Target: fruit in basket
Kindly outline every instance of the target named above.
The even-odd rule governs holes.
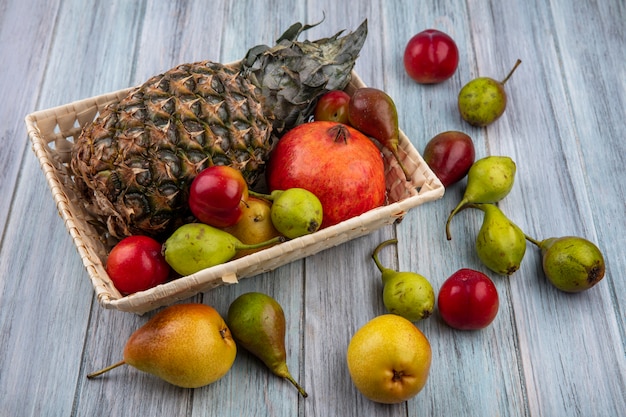
[[[499,309],[499,298],[497,290],[493,282],[487,275],[475,270],[465,268],[457,271],[444,281],[439,291],[437,304],[439,313],[444,322],[453,328],[460,330],[478,330],[486,327],[494,321]]]
[[[603,279],[605,272],[605,262],[601,251],[595,244],[584,238],[575,236],[567,236],[556,238],[550,238],[540,241],[527,236],[528,240],[535,244],[541,250],[542,258],[542,266],[546,277],[555,287],[562,291],[574,293],[586,290],[594,286]]]
[[[459,58],[458,48],[454,40],[448,35],[441,31],[433,29],[429,29],[420,32],[411,38],[407,44],[404,52],[403,61],[406,72],[413,79],[419,83],[424,84],[432,84],[441,82],[450,78],[457,69]]]
[[[525,233],[514,223],[496,206],[492,204],[471,204],[467,207],[473,207],[482,210],[484,214],[483,222],[479,231],[476,237],[475,244],[477,254],[482,263],[494,272],[504,275],[510,275],[518,270],[524,257],[526,249]]]
[[[379,260],[378,253],[383,247],[393,243],[397,243],[397,239],[390,239],[379,244],[375,249],[372,255],[374,261],[379,270],[382,274],[383,290],[383,301],[385,306],[390,313],[399,315],[413,322],[428,318],[432,313],[434,309],[435,297],[433,289],[429,281],[422,275],[412,272],[399,272],[389,268],[384,267]]]
[[[419,329],[408,320],[400,316],[392,314],[386,314],[374,318],[361,327],[352,337],[349,343],[347,351],[347,363],[350,375],[354,385],[366,398],[376,402],[391,404],[409,400],[420,392],[427,382],[431,363],[432,353],[429,341]]]
[[[214,308],[203,304],[190,303],[170,306],[160,311],[129,337],[123,352],[123,360],[99,371],[88,374],[87,377],[91,379],[122,365],[127,364],[139,370],[156,376],[174,385],[185,388],[195,388],[211,384],[225,375],[231,368],[236,356],[237,347],[224,320]]]
[[[106,272],[119,292],[125,295],[149,289],[166,282],[170,273],[170,268],[161,252],[161,244],[152,238],[144,236],[130,236],[117,243],[110,252],[106,260]]]
[[[227,65],[206,61],[180,65],[151,79],[129,92],[127,96],[107,107],[94,122],[86,125],[72,148],[70,167],[79,193],[87,210],[98,220],[103,231],[118,239],[136,233],[160,238],[168,235],[179,225],[193,220],[188,205],[189,186],[196,175],[210,165],[228,165],[240,170],[249,185],[253,186],[262,175],[271,150],[279,135],[311,115],[316,98],[328,91],[344,89],[350,80],[350,74],[367,34],[367,20],[356,30],[340,38],[341,31],[334,36],[314,41],[296,41],[298,35],[311,25],[294,24],[280,37],[275,47],[259,45],[250,49],[240,65]]]
[[[268,295],[257,292],[249,292],[241,295],[234,300],[229,307],[227,317],[227,322],[237,343],[262,361],[274,374],[291,382],[303,397],[307,397],[307,393],[296,381],[289,372],[286,360],[286,350],[285,345],[286,323],[284,312],[280,304],[273,298]]]
[[[451,234],[449,228],[450,223],[453,217],[468,204],[477,203],[496,203],[505,197],[513,187],[516,170],[516,164],[510,157],[504,156],[490,156],[479,159],[471,166],[468,172],[467,186],[462,199],[452,211],[449,216],[446,223],[446,235],[448,240],[451,240]]]
[[[475,161],[475,149],[471,137],[463,132],[455,131],[447,131],[438,134],[431,139],[426,145],[424,149],[423,156],[424,160],[446,188],[464,178]]]
[[[271,213],[271,203],[266,200],[250,196],[246,202],[241,219],[234,225],[223,230],[231,234],[245,244],[258,244],[281,235],[272,224]],[[234,258],[238,258],[263,249],[258,247],[257,249],[243,250],[238,251]]]
[[[393,99],[386,93],[382,90],[370,87],[364,87],[356,90],[353,94],[349,103],[349,110],[348,112],[350,125],[361,132],[376,139],[380,144],[390,150],[404,173],[409,182],[411,177],[399,156],[398,149],[400,131],[397,110]]]
[[[505,111],[507,104],[507,96],[504,86],[515,70],[521,64],[521,60],[517,60],[514,66],[507,76],[501,82],[488,77],[479,77],[472,80],[465,85],[461,90],[458,97],[458,108],[463,119],[474,126],[486,126],[492,123],[500,117]]]
[[[344,90],[333,90],[320,97],[316,105],[314,113],[314,120],[319,121],[332,121],[347,124],[349,123],[348,112],[350,97]]]
[[[320,228],[323,220],[323,208],[319,199],[311,192],[303,188],[290,188],[286,190],[274,190],[270,195],[254,194],[272,201],[270,213],[272,222],[278,231],[287,238],[292,239],[313,233]]]
[[[297,126],[282,137],[271,154],[267,169],[267,183],[271,191],[293,188],[305,188],[318,197],[322,204],[323,212],[323,220],[321,229],[364,213],[385,203],[386,196],[385,169],[382,156],[377,146],[366,136],[352,127],[340,123],[324,121],[315,121]]]
[[[202,223],[188,223],[178,228],[163,244],[163,254],[168,264],[178,273],[184,276],[190,275],[203,269],[224,263],[232,259],[239,251],[267,247],[282,241],[283,237],[278,236],[261,243],[253,244],[245,244],[228,232]]]
[[[188,203],[193,215],[201,222],[220,228],[232,226],[241,219],[248,195],[248,186],[240,170],[228,166],[215,165],[202,170],[191,183]]]

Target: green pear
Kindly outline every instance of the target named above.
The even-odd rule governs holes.
[[[413,322],[428,318],[434,310],[435,298],[434,291],[429,281],[422,275],[412,272],[399,272],[392,269],[384,267],[378,259],[378,254],[382,247],[393,243],[397,243],[397,239],[390,239],[378,245],[371,256],[382,275],[383,289],[383,301],[385,306],[389,312],[403,317]]]
[[[516,164],[509,156],[488,156],[478,160],[472,164],[467,175],[467,185],[462,199],[448,217],[446,224],[446,235],[448,240],[451,240],[451,234],[449,228],[450,223],[453,217],[467,205],[474,203],[495,203],[499,201],[509,194],[513,186],[516,172]]]
[[[475,241],[477,254],[483,264],[494,272],[504,275],[510,275],[519,269],[526,250],[526,241],[524,232],[514,223],[509,219],[505,215],[498,207],[492,204],[473,204],[468,207],[478,208],[484,212],[484,217],[483,222]]]
[[[503,86],[511,76],[517,67],[521,64],[521,60],[517,60],[516,64],[502,82],[498,81],[488,77],[479,77],[467,83],[461,90],[458,97],[458,107],[463,119],[472,125],[481,127],[491,124],[503,114],[506,108],[507,102],[507,95]]]
[[[605,262],[601,251],[595,244],[581,237],[569,236],[546,239],[542,241],[537,241],[527,236],[527,239],[540,248],[542,255],[542,266],[547,279],[559,290],[572,293],[584,291],[594,286],[603,279],[605,272]]]
[[[166,262],[178,273],[184,276],[190,275],[203,269],[227,262],[235,256],[238,251],[266,247],[283,241],[283,236],[277,236],[264,242],[256,244],[245,244],[228,232],[202,223],[189,223],[178,228],[163,244],[163,252]]]
[[[91,379],[122,365],[127,364],[137,369],[154,375],[176,386],[187,388],[196,388],[215,382],[228,372],[235,360],[237,348],[228,327],[218,312],[208,305],[196,303],[178,304],[163,309],[132,334],[126,343],[123,353],[123,360],[101,370],[88,374],[87,377]]]
[[[272,202],[270,212],[271,220],[277,231],[290,239],[294,239],[309,234],[313,233],[320,228],[323,220],[323,208],[321,203],[317,196],[311,192],[303,188],[294,187],[286,190],[273,190],[270,195],[253,192],[249,193],[258,198],[262,198]]]
[[[229,308],[227,316],[227,322],[234,338],[239,345],[261,360],[275,375],[286,379],[292,383],[303,397],[307,397],[307,393],[290,374],[286,361],[285,337],[286,331],[286,322],[283,310],[279,303],[271,297],[265,294],[257,292],[249,292],[241,295],[232,302]]]

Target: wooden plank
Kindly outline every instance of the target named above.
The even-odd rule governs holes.
[[[445,279],[460,268],[474,268],[492,276],[500,294],[500,310],[494,323],[483,331],[459,332],[444,324],[436,311],[433,317],[417,324],[430,340],[433,351],[433,361],[429,380],[423,392],[408,403],[409,415],[449,415],[462,416],[485,415],[526,415],[524,387],[520,383],[519,366],[512,309],[509,298],[509,288],[507,280],[495,277],[481,264],[473,250],[473,238],[480,225],[479,221],[463,211],[452,223],[453,241],[447,241],[444,232],[447,215],[461,199],[466,180],[447,188],[443,199],[423,206],[409,213],[397,227],[399,269],[419,273],[429,278],[437,295]],[[383,48],[386,53],[384,61],[390,63],[385,88],[395,97],[404,129],[421,153],[428,142],[436,134],[449,130],[463,131],[471,136],[475,144],[477,159],[489,154],[485,131],[470,126],[461,119],[457,109],[457,97],[461,87],[471,78],[476,60],[472,38],[475,28],[467,17],[472,6],[460,1],[447,1],[425,10],[418,5],[412,6],[397,4],[397,8],[390,10],[388,38]],[[457,44],[460,56],[458,70],[448,81],[434,85],[420,85],[411,80],[406,73],[402,62],[405,44],[415,34],[431,27],[449,34]]]
[[[567,86],[563,81],[559,39],[548,31],[533,30],[533,25],[544,28],[552,27],[554,21],[575,10],[571,5],[560,5],[558,13],[547,9],[540,3],[486,4],[477,2],[469,8],[479,73],[507,72],[505,64],[521,58],[524,62],[506,88],[512,100],[503,119],[487,129],[489,147],[492,153],[511,155],[519,163],[516,188],[499,206],[529,234],[540,238],[570,234],[593,237],[593,217],[589,203],[593,200],[587,188],[576,185],[586,183],[584,168],[576,139],[586,135],[578,126],[582,123],[565,111],[569,93],[586,84],[588,77],[581,77]],[[530,413],[553,415],[617,415],[623,407],[620,402],[608,398],[622,398],[624,383],[624,358],[616,328],[616,319],[611,308],[600,314],[599,306],[612,304],[606,282],[589,292],[572,297],[558,291],[544,281],[537,250],[530,246],[520,271],[511,280],[511,298]],[[570,38],[578,36],[568,27],[560,36]],[[574,22],[583,19],[581,15],[576,18],[566,16],[565,21]],[[594,66],[592,78],[602,76]],[[589,39],[578,38],[577,43],[586,43]],[[599,409],[597,405],[606,402],[607,406]],[[576,106],[589,106],[586,101]],[[594,18],[586,14],[584,19]]]
[[[91,329],[90,312],[93,302],[93,289],[69,236],[58,216],[48,187],[33,155],[28,153],[23,161],[21,179],[13,200],[13,213],[6,229],[0,262],[3,280],[2,305],[4,348],[2,380],[3,390],[9,390],[2,396],[11,415],[70,415],[78,404],[91,403],[97,410],[104,405],[100,397],[91,397],[84,390],[78,398],[74,394],[83,381],[80,377],[83,365],[80,359],[84,348],[86,335]],[[46,69],[44,81],[35,83],[32,93],[15,96],[41,97],[37,103],[21,105],[20,111],[33,111],[37,108],[47,108],[109,91],[121,84],[120,77],[128,80],[132,64],[133,46],[126,43],[136,32],[141,10],[130,4],[79,2],[64,2],[56,19],[56,12],[43,9],[48,14],[33,32],[46,40],[46,30],[54,40],[49,53],[27,55],[32,59],[32,68]],[[18,60],[28,48],[17,42],[13,54]],[[25,354],[25,346],[32,346],[32,354]],[[105,31],[93,31],[94,27],[107,27]],[[119,339],[109,337],[119,349]],[[29,10],[39,10],[38,6],[30,3]],[[132,322],[126,321],[126,329],[133,328]],[[19,27],[20,19],[14,16],[13,20]],[[108,326],[107,335],[116,328]],[[35,46],[41,46],[33,39]]]
[[[618,319],[618,325],[622,341],[626,339],[626,299],[623,295],[626,291],[626,283],[619,277],[626,264],[622,249],[626,244],[626,186],[620,174],[626,162],[626,149],[620,129],[626,116],[626,77],[621,65],[626,57],[623,34],[626,12],[623,2],[604,2],[597,4],[587,4],[571,9],[566,2],[554,2],[551,13],[555,16],[567,16],[567,19],[554,19],[555,35],[560,46],[562,61],[561,69],[568,93],[567,98],[571,113],[570,117],[577,130],[575,152],[582,161],[585,183],[573,183],[572,188],[584,187],[589,193],[589,213],[593,219],[594,230],[583,229],[584,236],[600,245],[607,264],[607,284]],[[579,23],[582,21],[602,22],[600,29]],[[571,36],[572,29],[565,21],[576,22],[575,36]]]
[[[11,2],[3,6],[0,15],[0,54],[2,58],[3,96],[11,99],[3,100],[0,104],[0,123],[2,127],[0,134],[0,193],[4,198],[0,199],[0,225],[3,229],[9,215],[11,200],[22,160],[27,143],[24,139],[24,110],[33,108],[38,97],[40,83],[45,70],[42,59],[46,58],[50,45],[55,18],[60,2],[48,2],[42,7],[32,8],[32,2]],[[22,16],[29,16],[28,21],[23,21]]]

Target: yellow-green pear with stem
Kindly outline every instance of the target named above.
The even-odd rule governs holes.
[[[556,238],[550,238],[540,241],[527,236],[527,240],[533,243],[542,251],[542,266],[547,279],[558,289],[565,292],[575,293],[584,291],[594,286],[604,278],[606,268],[604,258],[601,251],[595,244],[584,238],[575,236],[567,236]]]
[[[271,220],[275,228],[282,234],[290,239],[294,239],[309,234],[313,233],[320,228],[323,220],[323,208],[321,202],[317,196],[308,190],[298,187],[294,187],[284,190],[275,190],[268,194],[263,194],[252,191],[249,193],[258,198],[262,198],[271,201],[271,207],[270,212]]]
[[[185,388],[195,388],[211,384],[224,376],[231,368],[236,356],[237,348],[230,331],[224,320],[216,310],[208,305],[198,303],[175,304],[160,311],[129,337],[123,352],[123,360],[86,376],[91,379],[120,366],[127,364],[139,370],[156,376],[174,385]]]
[[[184,276],[190,275],[203,269],[227,262],[233,258],[239,251],[267,247],[284,241],[284,236],[276,236],[264,242],[253,244],[245,244],[228,232],[203,223],[190,223],[179,227],[164,243],[162,249],[166,262],[178,273]]]
[[[227,316],[227,322],[234,338],[238,344],[262,361],[275,375],[286,379],[293,384],[303,397],[307,397],[307,393],[290,374],[286,361],[285,337],[286,333],[286,322],[283,309],[275,299],[266,294],[258,292],[248,292],[237,297],[230,305]]]
[[[379,244],[375,249],[372,255],[374,261],[379,270],[382,274],[383,290],[383,301],[385,306],[389,312],[403,317],[412,322],[415,322],[430,317],[434,310],[435,296],[432,286],[428,280],[422,275],[412,272],[400,272],[383,266],[378,257],[378,253],[383,247],[393,243],[397,243],[397,239],[390,239]]]
[[[468,204],[477,203],[495,203],[499,201],[509,194],[513,186],[516,172],[516,164],[509,156],[488,156],[478,160],[472,164],[467,175],[467,185],[462,199],[450,214],[446,223],[446,232],[447,240],[451,240],[451,235],[449,227],[453,217]]]
[[[465,85],[461,90],[458,97],[458,108],[463,119],[473,126],[483,127],[492,123],[500,117],[505,111],[507,104],[507,96],[504,86],[515,70],[522,62],[518,59],[508,75],[501,82],[489,77],[479,77],[472,80]]]

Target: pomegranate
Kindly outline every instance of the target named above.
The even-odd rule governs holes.
[[[322,203],[323,211],[322,229],[361,214],[385,204],[386,190],[383,158],[380,151],[370,138],[350,126],[332,121],[316,121],[300,125],[292,129],[279,140],[270,157],[266,173],[268,186],[271,191],[298,187],[306,189],[316,195]]]

